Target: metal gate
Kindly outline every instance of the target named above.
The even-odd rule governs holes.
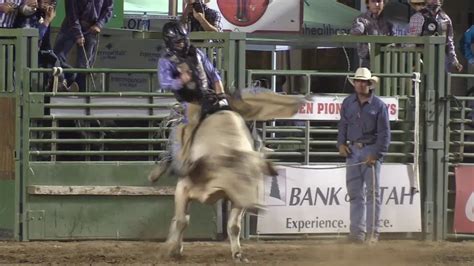
[[[9,72],[0,72],[0,81],[7,80],[0,91],[2,98],[14,97],[16,102],[15,180],[2,181],[2,199],[7,198],[15,211],[0,220],[0,228],[12,228],[15,239],[69,239],[104,238],[109,239],[164,238],[173,210],[172,192],[175,179],[166,177],[155,187],[149,186],[145,177],[157,155],[161,152],[166,139],[156,132],[163,132],[158,124],[165,114],[158,112],[169,105],[158,100],[166,96],[149,91],[124,93],[114,92],[108,81],[108,74],[127,71],[148,74],[153,80],[155,70],[115,70],[103,69],[70,71],[103,73],[100,90],[72,94],[44,92],[39,89],[43,74],[51,70],[35,69],[37,57],[35,32],[2,30],[0,61],[5,67],[12,57],[6,56],[9,45],[16,45],[16,66]],[[357,42],[372,43],[371,58],[374,72],[384,77],[378,95],[399,95],[403,110],[403,119],[395,124],[390,160],[413,162],[413,115],[412,72],[422,72],[420,95],[422,106],[420,120],[420,150],[423,220],[423,231],[426,239],[442,239],[446,237],[447,215],[447,186],[448,164],[444,160],[447,155],[446,129],[449,117],[444,65],[445,39],[440,37],[337,36],[322,38],[311,38],[298,36],[248,35],[241,33],[198,33],[192,35],[195,45],[206,51],[221,71],[227,87],[232,89],[245,87],[245,51],[247,44],[286,45],[293,47],[312,47],[319,45],[353,46]],[[262,128],[267,142],[279,145],[272,158],[282,162],[310,163],[324,160],[337,161],[333,147],[334,141],[329,136],[336,133],[334,123],[314,125],[307,122],[304,126],[280,126],[267,123]],[[218,238],[223,231],[220,208],[197,205],[191,209],[191,224],[187,238]],[[302,71],[296,75],[347,75],[347,73],[326,73]],[[304,134],[291,139],[278,139],[280,132]],[[7,43],[4,37],[10,35],[23,41]],[[415,44],[414,48],[404,48],[403,44]],[[160,39],[160,35],[149,35]],[[208,223],[214,218],[215,224]]]

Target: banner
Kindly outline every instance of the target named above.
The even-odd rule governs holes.
[[[456,186],[456,198],[455,205],[454,228],[454,233],[474,233],[474,166],[459,166],[455,168]]]
[[[308,102],[300,108],[297,114],[289,119],[294,120],[321,120],[338,121],[340,118],[340,112],[342,103],[346,96],[314,96],[312,102]],[[380,97],[383,102],[387,105],[388,112],[390,121],[394,121],[398,120],[399,108],[399,101],[397,97]]]
[[[223,30],[229,31],[248,32],[264,31],[265,32],[300,32],[302,21],[302,1],[296,0],[289,1],[287,0],[275,0],[271,1],[265,0],[218,0],[209,2],[208,6],[222,14],[221,22]]]
[[[349,233],[349,205],[347,192],[345,184],[345,168],[329,170],[318,169],[317,167],[329,167],[335,165],[321,165],[307,168],[278,167],[278,177],[266,177],[263,194],[267,211],[259,214],[257,225],[257,234],[297,234],[320,233]],[[382,203],[380,220],[381,232],[421,232],[421,206],[419,193],[411,194],[410,179],[413,175],[413,166],[397,164],[384,164],[381,168],[381,178],[380,182]]]

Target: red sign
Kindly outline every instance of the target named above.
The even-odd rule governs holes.
[[[455,168],[456,184],[456,201],[455,205],[454,228],[454,233],[474,233],[474,166],[460,166]]]
[[[217,3],[222,14],[226,20],[235,25],[243,27],[252,25],[258,21],[263,15],[267,9],[270,0],[217,0]]]

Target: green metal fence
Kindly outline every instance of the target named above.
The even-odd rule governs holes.
[[[465,80],[474,78],[474,74],[453,74],[449,73],[447,77],[447,88],[448,96],[446,103],[449,112],[447,117],[448,121],[446,129],[446,174],[444,180],[444,196],[443,201],[445,212],[444,222],[445,226],[444,233],[444,238],[455,239],[474,239],[474,235],[455,232],[453,229],[454,221],[454,213],[456,196],[455,167],[467,165],[474,166],[474,123],[473,119],[474,111],[474,96],[461,96],[453,95],[452,87],[451,85],[454,79]]]
[[[102,73],[102,82],[99,90],[73,94],[46,92],[39,87],[43,74],[49,70],[35,69],[33,65],[17,65],[6,77],[8,83],[23,86],[3,86],[3,93],[14,93],[18,108],[17,124],[18,140],[16,144],[17,160],[15,203],[16,210],[14,236],[18,239],[64,239],[109,238],[123,239],[138,238],[164,238],[173,210],[172,194],[175,179],[166,177],[155,187],[151,187],[145,177],[153,165],[155,159],[163,150],[166,139],[158,125],[170,104],[165,95],[149,91],[144,93],[128,92],[118,93],[108,86],[107,75],[120,72],[137,72],[146,74],[153,80],[155,70],[110,70],[106,69],[84,70],[73,69],[69,71]],[[276,45],[287,45],[292,48],[305,48],[326,45],[341,47],[353,46],[357,42],[371,43],[372,70],[384,78],[377,94],[399,97],[402,108],[399,121],[393,123],[393,140],[389,160],[409,163],[413,161],[413,113],[412,73],[419,69],[422,74],[421,98],[424,107],[421,113],[421,161],[425,162],[421,172],[424,231],[426,239],[443,239],[446,227],[445,184],[447,168],[444,158],[447,148],[445,144],[446,128],[449,117],[445,103],[446,95],[444,61],[445,39],[441,37],[338,36],[319,38],[311,38],[299,36],[249,35],[242,33],[192,33],[193,44],[204,50],[221,72],[228,90],[245,87],[245,50],[247,44]],[[304,126],[283,126],[266,123],[261,127],[267,143],[277,148],[272,158],[282,163],[293,162],[306,163],[320,161],[338,161],[334,147],[335,123],[311,123],[307,121]],[[194,206],[191,212],[192,219],[188,238],[217,238],[223,231],[219,208]],[[284,72],[288,75],[319,76],[344,76],[349,73],[322,73],[315,71]],[[30,43],[30,60],[36,62],[36,46]],[[284,133],[307,133],[289,138],[280,136]],[[144,38],[161,38],[160,34],[148,33]],[[415,44],[414,48],[401,48],[407,44]],[[249,71],[249,76],[265,72]],[[0,60],[2,64],[9,60],[6,56]],[[25,40],[20,47],[28,47]],[[8,33],[21,35],[21,31]],[[23,54],[15,58],[23,60]],[[268,74],[283,74],[278,72],[269,72]]]
[[[21,170],[20,166],[21,158],[17,152],[20,150],[21,141],[20,137],[22,128],[20,120],[21,114],[21,94],[19,89],[22,83],[20,70],[30,67],[37,67],[37,53],[38,35],[36,31],[32,30],[19,30],[15,29],[7,30],[0,29],[0,122],[0,127],[2,131],[0,139],[0,238],[12,238],[19,235],[19,228],[21,208],[19,197],[21,193],[20,183]]]

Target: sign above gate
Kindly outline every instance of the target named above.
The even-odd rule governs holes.
[[[312,102],[308,102],[300,108],[297,114],[289,119],[294,120],[317,120],[336,121],[340,119],[340,112],[342,103],[346,96],[314,96]],[[382,101],[386,104],[388,111],[390,121],[394,121],[398,120],[399,108],[399,101],[397,97],[380,97]]]

